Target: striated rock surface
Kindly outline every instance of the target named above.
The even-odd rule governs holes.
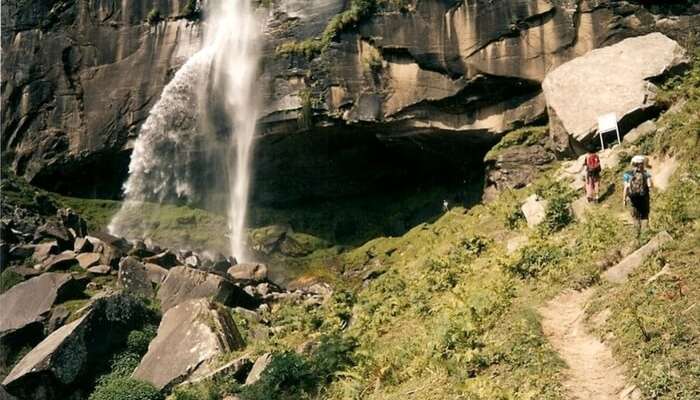
[[[623,132],[636,125],[652,111],[655,105],[654,94],[656,87],[650,80],[658,77],[687,62],[685,51],[678,43],[660,33],[653,33],[644,36],[627,39],[614,45],[594,50],[581,57],[561,65],[548,74],[542,85],[549,109],[550,125],[550,134],[556,138],[561,150],[570,145],[566,139],[570,136],[574,142],[585,143],[596,139],[597,116],[615,112],[620,127]]]
[[[257,306],[258,302],[240,288],[221,276],[188,267],[180,266],[170,269],[157,294],[162,310],[166,311],[175,306],[188,300],[200,298],[211,298],[217,301],[230,306],[242,306],[248,308],[253,308]]]
[[[147,352],[132,376],[137,379],[149,382],[158,388],[162,389],[182,382],[192,375],[203,375],[205,370],[214,370],[212,363],[216,357],[243,347],[244,343],[229,312],[221,306],[207,299],[194,299],[182,303],[169,309],[163,316],[156,338],[152,341]]]
[[[130,297],[121,294],[96,300],[82,317],[56,330],[33,349],[17,363],[2,383],[9,393],[21,398],[56,400],[68,398],[69,394],[74,393],[74,385],[79,384],[82,377],[91,372],[86,370],[86,366],[97,362],[119,344],[124,342],[129,331],[142,320],[145,310],[143,304]]]

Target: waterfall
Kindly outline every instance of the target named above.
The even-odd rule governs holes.
[[[256,80],[261,36],[260,24],[249,0],[217,0],[207,2],[205,33],[202,48],[181,67],[165,87],[158,101],[151,110],[135,142],[129,166],[129,175],[124,187],[124,202],[110,223],[109,232],[133,238],[146,236],[150,228],[144,217],[146,203],[196,202],[223,192],[228,194],[227,210],[230,233],[230,252],[240,260],[248,259],[245,242],[245,231],[251,172],[251,156],[258,112],[258,99],[253,88]],[[224,179],[218,181],[227,187],[208,187],[202,184],[203,176],[224,175]],[[222,152],[220,135],[226,137],[228,142],[223,152],[225,170],[221,171],[218,161]]]

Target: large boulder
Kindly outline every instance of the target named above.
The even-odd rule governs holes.
[[[538,225],[544,221],[546,214],[547,200],[541,199],[535,193],[527,198],[525,200],[521,207],[521,210],[524,216],[529,227],[534,227]]]
[[[208,299],[193,299],[172,307],[163,315],[156,338],[152,341],[147,352],[132,376],[137,379],[149,382],[160,389],[167,388],[184,381],[194,374],[201,375],[213,370],[215,366],[213,362],[222,355],[243,347],[244,343],[228,310]]]
[[[51,272],[61,270],[67,270],[74,266],[78,266],[79,264],[75,253],[71,250],[67,250],[59,254],[51,256],[44,261],[41,265],[42,269],[47,272]]]
[[[623,133],[648,118],[656,105],[654,93],[657,87],[649,80],[662,76],[687,62],[685,51],[678,43],[660,33],[652,33],[647,35],[624,40],[614,45],[594,50],[583,56],[563,64],[547,74],[542,84],[548,107],[550,123],[550,133],[555,139],[560,150],[576,149],[578,144],[589,142],[595,139],[598,116],[614,112]]]
[[[245,284],[249,284],[265,282],[268,277],[268,270],[266,264],[256,263],[242,263],[230,267],[227,272],[229,277],[235,282]]]
[[[119,264],[118,280],[118,284],[124,291],[137,297],[148,298],[152,298],[155,294],[149,273],[149,271],[145,265],[133,257],[129,256],[121,260]]]
[[[16,285],[0,296],[0,340],[4,340],[6,336],[24,329],[36,328],[40,330],[42,322],[47,318],[52,306],[56,303],[74,296],[81,292],[84,285],[81,281],[75,280],[69,273],[45,273]]]
[[[211,298],[217,301],[230,306],[241,306],[247,308],[254,308],[258,306],[258,301],[227,279],[223,277],[203,271],[183,266],[170,269],[157,294],[162,310],[165,311],[185,301],[198,298]]]
[[[92,371],[95,365],[103,365],[107,356],[117,347],[123,345],[130,331],[141,326],[148,312],[143,303],[129,296],[119,294],[95,300],[80,318],[56,330],[34,348],[16,364],[2,383],[10,393],[21,398],[49,400],[59,400],[68,398]]]
[[[646,261],[652,254],[658,250],[668,242],[672,241],[673,239],[665,230],[656,235],[647,243],[623,259],[617,264],[604,272],[603,276],[605,280],[614,283],[624,283],[632,272]]]

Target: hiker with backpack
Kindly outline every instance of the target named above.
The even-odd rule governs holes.
[[[599,193],[601,170],[600,160],[595,150],[591,147],[588,151],[584,160],[583,168],[585,168],[585,183],[586,193],[588,202],[597,202],[599,199]]]
[[[650,194],[652,187],[652,181],[651,176],[646,170],[645,166],[646,162],[646,158],[641,155],[636,155],[631,159],[632,170],[624,173],[623,179],[624,183],[623,198],[623,205],[626,206],[628,199],[632,207],[632,215],[634,217],[638,235],[641,231],[644,221],[648,222],[650,207]]]

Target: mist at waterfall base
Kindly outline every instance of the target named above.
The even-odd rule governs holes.
[[[211,210],[226,212],[228,219],[229,252],[240,261],[248,259],[245,232],[251,172],[251,156],[258,112],[258,100],[253,89],[256,80],[260,39],[259,18],[255,15],[251,2],[245,0],[209,1],[205,13],[204,39],[202,49],[190,58],[175,74],[150,112],[134,144],[129,169],[129,176],[124,186],[124,202],[110,223],[109,232],[133,239],[150,237],[150,233],[158,228],[160,213],[176,204],[193,204]],[[177,245],[188,245],[180,240]]]

